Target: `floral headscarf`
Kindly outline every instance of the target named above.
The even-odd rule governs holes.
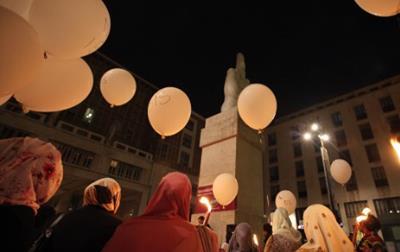
[[[96,205],[100,206],[109,212],[113,212],[115,214],[119,208],[121,196],[121,188],[118,182],[111,178],[103,178],[93,182],[93,183],[86,187],[84,192],[83,203],[84,206],[89,205]]]
[[[305,211],[303,216],[304,222],[304,228],[305,232],[308,242],[303,245],[298,251],[302,252],[305,251],[312,251],[335,252],[341,252],[354,251],[353,245],[352,243],[337,222],[335,217],[330,209],[320,204],[315,204],[308,207]]]
[[[62,181],[63,175],[63,169],[60,152],[50,143],[41,140],[37,138],[25,137],[13,138],[0,140],[0,204],[17,205],[24,205],[32,208],[36,212],[40,205],[46,203],[55,193],[58,189]]]
[[[291,221],[289,217],[288,212],[286,209],[282,208],[277,208],[273,214],[272,219],[272,232],[275,236],[277,234],[285,236],[286,238],[291,240],[295,242],[300,242],[302,237],[301,236],[300,232],[293,228],[292,225]]]

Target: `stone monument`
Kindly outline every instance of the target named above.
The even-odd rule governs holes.
[[[237,56],[236,68],[230,68],[227,72],[224,90],[225,96],[225,100],[221,108],[221,112],[206,119],[205,128],[201,130],[200,145],[202,152],[199,180],[199,191],[205,188],[210,188],[215,178],[222,173],[229,173],[233,175],[237,178],[239,185],[239,191],[235,202],[234,207],[223,209],[212,213],[210,218],[209,223],[213,229],[218,235],[220,244],[225,241],[227,225],[232,224],[237,224],[241,222],[248,222],[253,228],[261,241],[262,227],[264,222],[263,179],[263,157],[262,146],[259,141],[259,137],[256,132],[248,127],[241,120],[236,109],[237,98],[240,92],[249,82],[245,76],[245,64],[243,55],[240,52]],[[199,214],[192,214],[192,222],[196,224]]]

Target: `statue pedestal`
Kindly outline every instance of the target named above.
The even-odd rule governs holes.
[[[229,173],[233,175],[237,178],[239,185],[239,190],[236,202],[236,208],[233,210],[229,210],[212,213],[209,222],[214,231],[218,234],[219,242],[225,241],[226,231],[227,224],[237,224],[241,222],[248,222],[261,240],[262,226],[265,221],[264,217],[263,180],[263,164],[262,145],[258,134],[243,123],[240,119],[236,107],[208,118],[206,120],[205,128],[202,129],[200,141],[200,145],[202,152],[199,181],[199,187],[210,186],[218,175],[222,173]],[[192,222],[197,224],[197,218],[200,214],[192,214]]]

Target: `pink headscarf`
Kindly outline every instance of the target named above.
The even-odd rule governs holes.
[[[0,204],[19,205],[24,205],[30,207],[36,212],[40,205],[45,203],[55,194],[61,183],[63,176],[63,170],[60,152],[50,143],[45,142],[37,138],[25,137],[13,138],[0,140]]]

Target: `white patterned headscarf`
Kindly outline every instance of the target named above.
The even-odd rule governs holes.
[[[308,207],[305,211],[303,216],[304,226],[305,233],[307,238],[308,242],[303,245],[298,251],[312,251],[335,252],[342,252],[355,251],[352,243],[337,222],[335,217],[331,210],[323,205],[319,204],[315,204]]]
[[[289,217],[288,212],[286,209],[282,208],[277,208],[274,212],[272,216],[272,231],[273,235],[274,235],[278,234],[283,236],[290,240],[297,242],[300,242],[302,237],[300,233],[300,232],[293,228],[291,221]]]
[[[0,140],[0,204],[5,205],[24,205],[32,208],[35,213],[41,205],[47,202],[57,191],[63,179],[63,169],[60,152],[51,143],[43,141],[37,138],[25,137],[4,139]]]

